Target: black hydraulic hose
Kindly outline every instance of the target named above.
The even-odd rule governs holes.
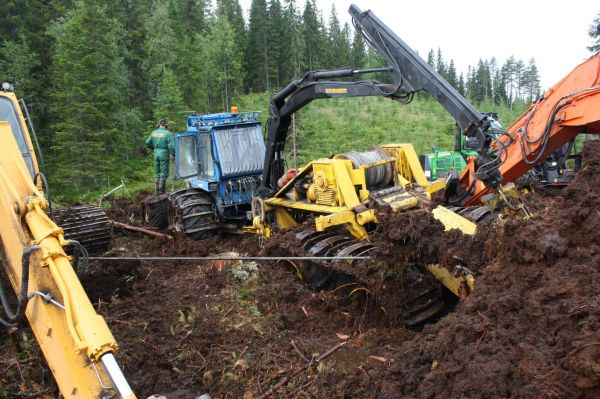
[[[39,172],[35,175],[34,180],[34,184],[38,177],[41,179],[48,202],[48,207],[50,215],[50,217],[54,222],[55,218],[53,211],[52,202],[50,191],[49,184],[45,175],[43,172]]]
[[[0,283],[0,299],[6,315],[6,319],[0,316],[0,324],[9,327],[14,327],[22,317],[28,301],[28,287],[29,275],[30,257],[33,252],[38,250],[40,246],[34,245],[24,249],[21,260],[22,266],[20,291],[18,297],[18,303],[16,311],[13,312],[12,308],[5,294],[4,289]]]
[[[37,150],[43,174],[46,175],[47,173],[44,160],[44,157],[40,147],[37,135],[34,127],[33,122],[28,111],[28,109],[24,100],[20,98],[20,102],[24,111],[30,128],[32,133]]]
[[[47,174],[44,158],[35,129],[33,122],[28,111],[28,107],[23,99],[20,99],[20,103],[27,119],[27,122],[31,130],[34,140],[38,155],[41,168],[41,172],[38,172],[34,178],[34,183],[37,178],[38,174],[41,178],[44,186],[44,190],[48,199],[49,210],[51,219],[54,220],[54,215],[52,209],[52,203],[49,186],[46,176]]]
[[[79,242],[75,240],[69,240],[69,244],[74,245],[75,249],[73,256],[73,266],[77,273],[78,277],[82,277],[86,272],[88,268],[89,262],[89,254],[86,248]],[[80,259],[83,260],[80,265]]]

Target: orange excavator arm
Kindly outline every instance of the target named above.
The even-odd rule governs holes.
[[[469,159],[467,167],[458,179],[458,189],[447,190],[447,199],[455,205],[466,206],[478,204],[483,196],[492,191],[495,187],[488,187],[475,176],[480,169],[497,168],[502,176],[502,185],[508,184],[526,173],[536,165],[541,163],[551,154],[581,133],[600,134],[600,52],[579,65],[570,73],[550,89],[502,133],[489,147],[493,155],[487,165],[482,163],[479,159]]]

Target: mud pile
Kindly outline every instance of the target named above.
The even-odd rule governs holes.
[[[428,326],[418,335],[400,344],[393,363],[386,367],[379,384],[375,381],[372,386],[380,398],[394,398],[402,395],[421,397],[524,397],[591,398],[600,396],[600,238],[597,230],[600,223],[600,175],[600,141],[587,142],[584,151],[584,165],[573,183],[556,198],[546,198],[545,208],[530,221],[507,221],[491,232],[481,253],[490,259],[478,279],[476,292],[438,323]]]
[[[532,220],[508,220],[479,231],[474,238],[444,228],[426,212],[417,211],[391,215],[371,239],[378,245],[374,261],[357,264],[358,271],[374,285],[382,275],[392,274],[407,263],[461,264],[478,273],[476,291],[439,320],[414,331],[389,322],[371,301],[341,301],[331,292],[315,292],[294,278],[286,263],[266,262],[244,265],[233,262],[128,261],[93,263],[83,283],[94,305],[106,319],[122,350],[117,356],[131,385],[141,399],[155,393],[170,393],[169,398],[192,398],[207,391],[214,398],[257,398],[285,376],[295,376],[279,387],[274,397],[352,398],[486,398],[491,397],[600,398],[600,173],[600,142],[587,142],[585,147],[583,167],[570,187],[555,195],[533,195],[527,200],[536,213]],[[269,252],[256,237],[220,237],[197,243],[176,235],[173,242],[116,230],[110,256],[201,256],[233,251],[249,255]],[[31,373],[40,367],[32,360],[40,351],[15,354],[8,339],[1,348],[5,354],[0,360],[1,381],[8,396],[58,397],[56,386],[48,379],[49,372]],[[110,217],[126,223],[142,224],[138,202],[116,202]],[[291,235],[281,235],[279,248],[296,255],[299,248]],[[320,363],[314,360],[342,341],[347,343]],[[29,379],[23,378],[16,363],[18,359]],[[252,270],[244,278],[235,269]]]

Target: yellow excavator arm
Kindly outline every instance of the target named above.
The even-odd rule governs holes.
[[[16,98],[12,92],[0,92],[0,188],[0,214],[1,262],[11,284],[19,296],[19,305],[14,312],[7,303],[2,303],[7,316],[0,319],[1,324],[15,324],[22,315],[27,318],[63,396],[67,398],[107,398],[118,397],[130,399],[135,397],[113,355],[117,350],[117,344],[104,319],[96,313],[63,249],[70,242],[64,239],[63,231],[46,214],[48,203],[33,181],[37,168],[28,132]],[[32,162],[28,165],[27,152]]]

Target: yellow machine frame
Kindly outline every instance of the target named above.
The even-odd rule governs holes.
[[[367,187],[365,171],[369,168],[391,163],[393,167],[395,186],[400,186],[405,190],[385,196],[380,199],[389,205],[394,212],[404,211],[417,206],[421,195],[430,200],[431,194],[445,187],[443,178],[433,182],[428,182],[412,144],[388,144],[381,146],[389,154],[389,158],[355,168],[350,160],[337,156],[330,159],[321,159],[311,162],[301,169],[298,175],[284,186],[271,198],[260,200],[260,215],[255,215],[252,229],[260,234],[270,236],[271,230],[264,220],[265,211],[272,211],[277,225],[280,229],[287,229],[299,225],[290,212],[301,211],[314,214],[315,230],[321,232],[336,226],[343,226],[357,239],[367,239],[368,235],[365,225],[371,222],[378,223],[374,208],[369,207],[370,193]],[[474,290],[474,277],[463,272],[454,272],[441,265],[431,264],[426,267],[438,280],[457,296],[464,297]],[[477,227],[474,223],[442,206],[438,206],[433,211],[433,216],[445,225],[446,230],[456,228],[466,234],[473,235]],[[310,173],[313,175],[312,183],[307,191],[306,199],[300,198],[294,187],[297,181]]]
[[[104,319],[96,313],[63,249],[69,243],[64,238],[63,231],[46,214],[47,202],[35,184],[22,156],[9,123],[0,121],[0,179],[0,214],[1,262],[15,291],[19,293],[22,273],[21,258],[26,247],[34,246],[38,249],[31,256],[28,291],[31,297],[26,306],[25,314],[59,387],[60,391],[65,398],[92,398],[111,397],[117,392],[121,398],[135,398],[111,354],[117,350],[117,344]],[[10,100],[17,113],[29,149],[34,160],[35,156],[23,116],[20,111],[16,97],[11,92],[0,92],[0,96]],[[52,294],[52,300],[47,296],[42,294]]]
[[[401,186],[405,191],[384,197],[382,200],[390,205],[395,212],[412,208],[418,205],[418,197],[411,190],[418,187],[427,198],[434,192],[444,187],[443,179],[430,183],[426,178],[412,144],[389,144],[381,146],[391,155],[388,159],[354,168],[351,161],[337,157],[312,161],[302,169],[298,175],[271,198],[264,200],[265,211],[273,211],[279,228],[284,229],[294,227],[298,224],[288,210],[298,210],[315,214],[315,227],[318,232],[336,226],[344,225],[353,236],[359,239],[367,238],[366,224],[377,221],[374,209],[369,209],[367,205],[370,195],[366,182],[365,173],[367,169],[391,163],[395,174],[394,179],[397,186]],[[295,190],[291,188],[299,178],[306,176],[309,172],[313,173],[313,185],[309,188],[308,201],[300,199]],[[310,190],[321,190],[321,197]],[[291,198],[286,194],[291,190]],[[255,226],[260,225],[260,221],[256,221]]]

